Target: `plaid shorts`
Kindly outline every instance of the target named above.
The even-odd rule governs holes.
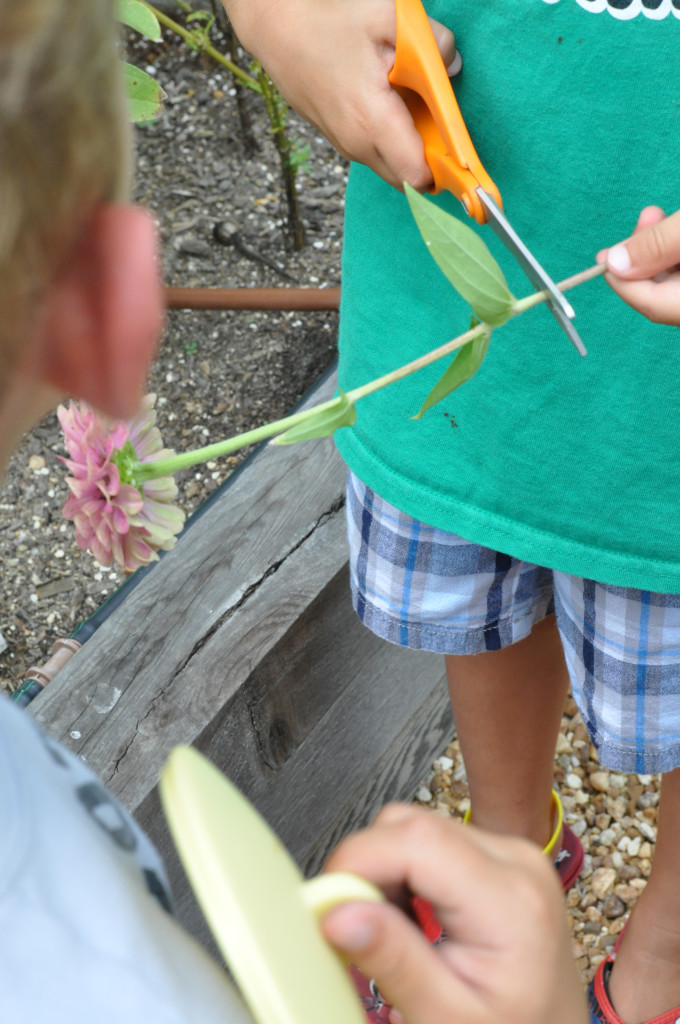
[[[350,550],[350,574],[353,602],[360,619],[377,635],[401,646],[453,655],[499,650],[529,635],[534,624],[554,612],[562,641],[574,697],[602,763],[613,770],[650,774],[669,771],[680,765],[680,596],[605,585],[524,562],[420,523],[381,499],[350,472],[347,487],[347,515]]]

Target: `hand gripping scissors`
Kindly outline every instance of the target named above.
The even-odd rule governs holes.
[[[581,356],[586,356],[586,348],[571,323],[575,312],[553,281],[520,239],[503,213],[500,193],[480,162],[462,116],[421,0],[395,0],[397,20],[395,61],[388,78],[404,99],[424,143],[425,157],[434,179],[433,194],[449,190],[460,200],[466,212],[480,224],[488,224],[511,252],[537,289],[548,293],[547,305]]]

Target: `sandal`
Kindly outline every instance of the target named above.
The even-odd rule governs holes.
[[[588,989],[588,1001],[591,1024],[625,1024],[614,1009],[609,996],[608,987],[609,977],[616,954],[612,952],[598,967],[595,976]],[[680,1019],[680,1005],[655,1017],[645,1024],[676,1024]]]

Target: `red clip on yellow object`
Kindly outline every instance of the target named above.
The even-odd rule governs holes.
[[[421,0],[395,0],[397,21],[395,62],[388,79],[405,101],[424,144],[425,156],[434,180],[433,193],[449,190],[462,202],[467,213],[480,224],[488,224],[512,253],[536,287],[549,293],[548,305],[558,322],[581,355],[586,355],[585,347],[573,326],[574,311],[554,282],[523,243],[504,215],[499,191],[479,160],[463,118]]]

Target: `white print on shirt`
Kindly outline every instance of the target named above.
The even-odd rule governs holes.
[[[582,9],[598,14],[607,11],[614,17],[621,20],[630,20],[642,14],[647,18],[653,20],[663,20],[671,14],[680,20],[680,0],[575,0]],[[554,4],[561,0],[544,0],[544,2]]]

